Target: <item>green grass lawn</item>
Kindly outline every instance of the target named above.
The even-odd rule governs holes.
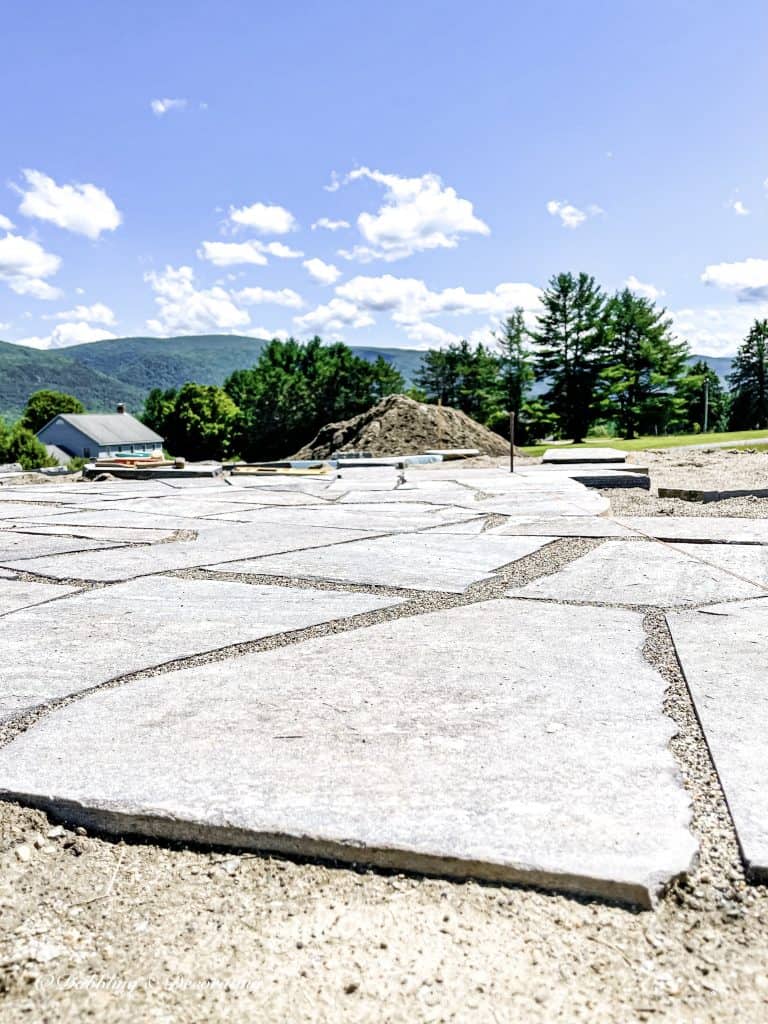
[[[747,441],[754,442],[754,446],[763,449],[768,448],[768,430],[717,433],[637,437],[631,441],[618,438],[594,437],[588,439],[581,445],[563,444],[549,445],[543,444],[523,447],[522,452],[527,455],[537,457],[550,447],[570,448],[609,447],[625,451],[638,451],[692,445],[703,445],[715,443],[738,441]]]

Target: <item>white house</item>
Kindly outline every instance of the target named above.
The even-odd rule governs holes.
[[[162,452],[163,438],[125,411],[124,405],[118,405],[116,414],[60,414],[47,423],[37,434],[38,439],[45,445],[55,446],[73,457],[96,459],[100,456],[113,456],[117,453]]]

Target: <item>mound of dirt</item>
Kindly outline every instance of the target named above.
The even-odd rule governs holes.
[[[321,429],[313,440],[292,457],[301,459],[328,458],[335,453],[346,450],[366,451],[375,456],[421,453],[429,449],[474,448],[487,455],[502,456],[509,454],[509,443],[462,412],[453,408],[419,403],[403,395],[390,395],[365,412],[348,420],[328,424]]]

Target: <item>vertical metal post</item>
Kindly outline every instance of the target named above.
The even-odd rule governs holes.
[[[708,427],[709,399],[709,379],[705,378],[704,410],[703,433],[707,433]]]
[[[510,410],[509,419],[510,449],[510,473],[514,473],[514,453],[515,413]]]

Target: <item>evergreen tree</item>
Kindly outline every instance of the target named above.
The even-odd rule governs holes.
[[[44,467],[51,467],[57,465],[57,460],[48,454],[45,447],[38,439],[33,432],[23,426],[21,420],[10,429],[0,420],[0,463],[18,463],[26,470],[32,470]]]
[[[604,295],[591,276],[582,272],[576,277],[570,273],[561,273],[552,278],[542,296],[543,312],[538,318],[538,329],[531,334],[535,344],[535,377],[549,385],[544,400],[556,417],[560,434],[577,442],[583,441],[591,421],[596,399],[596,388],[603,357],[603,321]]]
[[[731,418],[731,429],[768,429],[768,319],[756,320],[733,360],[731,372],[728,377],[733,399]]]
[[[501,350],[499,365],[499,386],[508,412],[514,412],[518,421],[522,419],[523,406],[534,378],[534,374],[529,347],[530,336],[524,320],[524,310],[518,306],[505,320],[500,331],[495,338]]]
[[[706,407],[706,429],[710,431],[723,431],[728,429],[730,406],[730,397],[725,390],[717,373],[704,360],[700,359],[688,367],[686,372],[677,385],[676,394],[678,401],[678,421],[673,428],[682,432],[697,432],[705,429],[705,405]]]
[[[664,433],[673,419],[676,407],[675,390],[683,374],[688,353],[687,344],[676,340],[671,331],[671,320],[648,299],[635,295],[630,289],[625,289],[607,301],[604,316],[605,364],[601,374],[601,405],[604,413],[615,418],[617,426],[624,438],[633,439],[639,429],[643,433]]]
[[[453,344],[444,349],[428,350],[421,359],[421,364],[414,377],[414,384],[425,393],[427,402],[454,407],[458,407],[461,382],[460,364],[460,354],[458,346]]]

